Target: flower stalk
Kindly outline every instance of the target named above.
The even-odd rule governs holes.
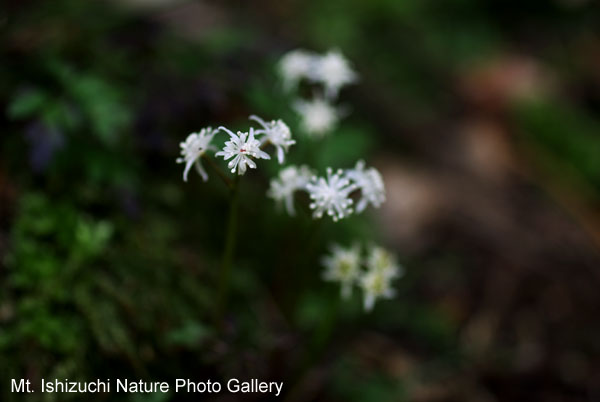
[[[232,266],[237,234],[238,205],[239,199],[239,177],[237,174],[231,183],[231,191],[229,213],[227,228],[219,276],[218,295],[218,303],[217,316],[219,321],[222,322],[226,311],[227,300],[229,291]]]

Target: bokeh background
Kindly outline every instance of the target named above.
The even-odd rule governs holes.
[[[0,399],[7,401],[83,400],[80,395],[11,395],[9,378],[58,379],[124,378],[172,381],[176,378],[224,380],[233,377],[283,381],[285,401],[599,401],[600,397],[600,9],[594,0],[327,0],[188,1],[184,0],[78,1],[7,0],[0,5]],[[360,157],[381,169],[389,196],[383,207],[335,224],[325,221],[316,226],[305,211],[292,218],[278,211],[264,193],[279,166],[265,162],[242,180],[241,226],[225,327],[215,327],[212,316],[216,297],[214,284],[225,234],[228,192],[214,176],[205,185],[195,174],[187,184],[181,181],[182,165],[175,165],[180,140],[207,124],[246,127],[248,114],[285,119],[293,129],[298,123],[276,74],[276,61],[288,50],[300,47],[317,51],[339,48],[352,62],[362,79],[340,95],[350,113],[333,134],[317,143],[300,136],[289,157],[294,163],[308,163],[322,171],[326,166],[349,167]],[[356,242],[382,244],[397,253],[407,272],[396,284],[397,298],[377,304],[372,314],[362,313],[360,295],[342,303],[337,286],[322,281],[319,259],[331,242]],[[196,400],[196,395],[112,395],[87,395],[85,400],[163,401]],[[240,397],[221,393],[209,399],[229,401]],[[244,400],[265,400],[263,395],[245,395]]]

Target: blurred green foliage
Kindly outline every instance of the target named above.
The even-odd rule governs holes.
[[[593,187],[595,198],[600,196],[600,144],[600,121],[582,110],[562,102],[547,100],[538,100],[521,104],[515,109],[515,114],[527,139],[533,144],[541,155],[547,155],[550,159],[542,162],[545,169],[550,169],[551,173],[563,176],[566,181],[571,181],[573,175],[577,176],[579,181],[587,183]]]
[[[404,390],[404,385],[392,377],[369,367],[364,367],[364,362],[354,361],[350,358],[342,358],[338,363],[338,367],[335,368],[335,376],[333,383],[334,393],[346,401],[392,401],[405,400],[406,396]]]
[[[284,24],[296,28],[295,37],[279,44],[267,27],[238,20],[211,28],[197,39],[176,34],[151,17],[115,9],[105,2],[58,1],[13,5],[14,13],[0,32],[0,103],[5,111],[0,148],[0,179],[6,177],[16,195],[5,228],[9,244],[0,273],[0,378],[64,378],[81,379],[130,377],[169,380],[177,377],[218,378],[258,374],[284,381],[288,388],[302,383],[312,369],[329,368],[332,376],[321,400],[405,400],[408,382],[356,358],[352,345],[363,341],[365,327],[418,346],[442,372],[451,371],[463,360],[457,336],[459,328],[436,304],[423,300],[414,284],[427,279],[411,273],[398,285],[400,297],[380,305],[371,315],[363,315],[359,293],[343,304],[337,288],[322,281],[318,260],[330,243],[377,242],[382,236],[369,213],[336,223],[312,220],[305,207],[294,218],[274,208],[264,191],[281,166],[267,162],[241,182],[243,198],[230,311],[222,328],[214,324],[215,278],[223,242],[228,193],[213,173],[207,184],[194,175],[188,184],[181,181],[181,165],[175,165],[179,141],[206,124],[248,127],[247,115],[284,119],[298,136],[287,162],[310,165],[322,174],[327,166],[349,168],[359,159],[371,160],[377,152],[398,153],[401,134],[384,131],[361,106],[370,105],[369,90],[378,91],[372,98],[393,103],[405,125],[442,121],[471,105],[460,103],[456,82],[466,65],[506,52],[529,22],[552,40],[571,29],[585,33],[597,22],[582,9],[565,12],[558,5],[537,1],[528,6],[510,0],[507,13],[499,1],[454,0],[450,1],[305,1]],[[274,65],[281,52],[298,45],[321,51],[338,46],[360,69],[362,90],[350,89],[341,104],[352,112],[332,135],[316,143],[301,135],[298,118],[290,107],[293,96],[281,92]],[[551,155],[548,164],[561,174],[561,166],[568,166],[597,193],[600,185],[600,140],[597,114],[571,102],[549,98],[516,104],[509,116],[524,139],[540,154]],[[539,58],[556,62],[558,72],[570,80],[568,63],[553,44],[539,47]],[[169,401],[174,395],[122,396],[125,401]],[[19,400],[0,383],[1,400]],[[28,396],[31,402],[58,397]],[[526,13],[535,8],[535,19]]]

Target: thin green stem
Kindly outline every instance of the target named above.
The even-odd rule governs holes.
[[[237,233],[237,224],[239,193],[239,175],[236,175],[231,186],[231,191],[229,215],[221,266],[219,278],[218,319],[222,323],[223,317],[226,311],[227,300],[229,291],[230,280]]]

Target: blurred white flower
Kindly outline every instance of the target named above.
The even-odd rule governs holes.
[[[361,191],[361,198],[358,202],[356,208],[356,212],[361,213],[370,202],[375,207],[380,207],[382,203],[386,200],[386,194],[383,180],[379,172],[373,167],[365,169],[365,162],[361,160],[356,163],[355,169],[351,169],[346,172],[347,177],[355,183]]]
[[[254,138],[254,129],[250,128],[249,132],[239,132],[236,134],[222,126],[218,128],[230,135],[230,140],[225,142],[225,146],[222,151],[217,152],[214,156],[223,156],[225,160],[233,158],[227,165],[233,174],[237,170],[238,175],[243,175],[246,171],[248,166],[253,169],[257,167],[252,158],[265,159],[271,159],[268,154],[260,149],[260,141]]]
[[[377,299],[388,299],[394,297],[395,291],[392,287],[393,280],[402,275],[402,268],[397,262],[395,256],[380,246],[371,246],[366,259],[362,260],[360,246],[356,244],[350,248],[344,248],[338,245],[332,245],[330,253],[321,259],[321,263],[326,269],[323,274],[323,279],[341,283],[342,298],[348,298],[351,294],[353,285],[357,284],[363,292],[363,304],[366,311],[372,310]]]
[[[395,295],[395,291],[391,287],[392,280],[402,275],[403,271],[402,267],[398,264],[395,256],[384,248],[377,246],[372,246],[366,261],[367,271],[360,280],[360,285],[364,293],[364,306],[367,311],[371,310],[377,298],[391,298]]]
[[[352,210],[351,206],[353,202],[348,195],[357,188],[355,184],[351,183],[349,179],[344,176],[341,169],[334,174],[331,168],[327,168],[327,178],[314,176],[306,186],[306,188],[312,201],[310,208],[314,210],[313,217],[320,219],[325,211],[335,221],[343,218],[351,214]]]
[[[346,85],[355,82],[359,76],[356,73],[351,67],[347,59],[337,50],[327,51],[326,54],[318,58],[313,70],[310,71],[310,79],[323,84],[325,88],[325,95],[330,99],[335,99],[338,95],[340,89]]]
[[[360,266],[361,262],[360,249],[359,245],[355,244],[352,248],[343,248],[338,245],[331,246],[331,254],[322,258],[321,263],[326,269],[323,275],[323,280],[339,282],[341,286],[341,294],[343,298],[348,298],[351,294],[352,290],[352,286],[356,283],[360,276],[361,270]]]
[[[209,149],[215,149],[210,144],[214,135],[218,132],[210,127],[201,129],[200,133],[193,133],[188,136],[185,141],[180,143],[182,157],[178,158],[175,162],[180,163],[186,163],[183,175],[183,180],[187,182],[188,173],[193,164],[204,181],[208,181],[208,176],[201,164],[200,161],[201,156]]]
[[[295,144],[297,142],[292,139],[289,127],[281,120],[275,120],[268,122],[266,122],[258,116],[253,115],[248,118],[259,123],[264,128],[255,130],[255,134],[264,134],[265,136],[261,141],[261,145],[268,141],[269,142],[276,147],[278,160],[281,165],[284,161],[284,155],[288,150],[290,146]]]
[[[294,89],[298,84],[301,79],[309,77],[314,67],[315,61],[317,56],[314,53],[299,49],[286,53],[281,59],[279,63],[279,69],[283,79],[283,84],[285,89],[288,90]]]
[[[369,270],[363,274],[359,281],[359,284],[363,291],[363,301],[365,310],[368,311],[372,310],[376,300],[379,298],[383,298],[388,299],[394,297],[395,293],[394,289],[392,289],[391,284],[393,277],[386,274],[385,272],[377,270]]]
[[[334,129],[338,123],[341,112],[337,109],[325,99],[316,96],[312,101],[298,100],[292,106],[301,117],[301,125],[306,133],[314,137],[322,137]]]
[[[390,278],[400,277],[403,273],[403,268],[397,261],[395,256],[384,248],[377,246],[372,246],[369,251],[369,253],[365,262],[369,272],[378,272]]]
[[[289,166],[280,171],[278,178],[271,180],[269,189],[267,195],[278,203],[285,203],[286,210],[291,215],[295,215],[294,200],[294,192],[304,188],[312,176],[312,171],[306,166],[304,165],[299,167],[293,166]]]

